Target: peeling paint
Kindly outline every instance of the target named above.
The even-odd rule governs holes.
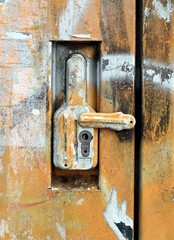
[[[32,37],[32,35],[28,33],[20,32],[7,32],[6,35],[8,38],[9,39],[23,40],[27,39],[31,39]]]
[[[5,147],[2,147],[0,143],[0,175],[4,173],[4,165],[3,156],[5,151]],[[3,133],[2,132],[2,127],[1,125],[0,133]],[[0,138],[1,141],[1,137]],[[0,135],[1,136],[1,134]]]
[[[169,23],[171,19],[171,15],[174,9],[173,5],[171,0],[167,0],[166,6],[162,5],[164,4],[162,3],[158,0],[153,0],[153,2],[152,3],[159,17],[159,18],[163,19],[168,23]]]
[[[6,234],[10,233],[9,232],[9,228],[7,223],[8,222],[3,219],[1,219],[0,222],[0,238],[1,236],[4,240]]]
[[[56,223],[56,227],[59,233],[63,240],[66,240],[66,231],[64,227],[63,227],[58,223]]]
[[[1,158],[0,160],[0,174],[3,174],[4,172],[3,162]]]
[[[150,8],[146,7],[145,6],[144,13],[144,14],[147,18],[149,16],[150,12]]]
[[[10,236],[11,238],[11,240],[18,240],[17,236],[16,235],[12,233]]]
[[[27,238],[29,240],[36,240],[33,236],[32,230],[30,229],[26,230],[22,233],[22,238]]]
[[[126,213],[127,206],[126,205],[126,200],[123,201],[120,207],[119,205],[117,195],[117,191],[114,187],[113,189],[110,198],[105,209],[103,213],[105,221],[106,221],[111,228],[115,233],[119,240],[131,240],[132,238],[133,230],[133,221]]]
[[[79,199],[76,203],[76,205],[82,205],[84,201],[84,198]]]
[[[89,34],[75,34],[71,35],[72,37],[86,39],[84,38],[89,39],[91,38],[91,35]]]
[[[37,109],[33,109],[32,112],[33,115],[39,116],[40,115],[40,111]]]

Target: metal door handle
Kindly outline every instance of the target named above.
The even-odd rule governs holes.
[[[78,121],[78,122],[82,127],[101,128],[109,128],[118,131],[120,131],[124,129],[132,129],[135,125],[136,121],[134,117],[133,116],[128,114],[124,114],[121,112],[117,112],[115,113],[83,113],[79,116]]]

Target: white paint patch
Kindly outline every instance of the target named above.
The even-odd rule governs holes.
[[[32,230],[31,229],[27,229],[29,230],[25,230],[22,234],[23,239],[22,237],[22,239],[32,240],[36,240],[35,239],[33,236]]]
[[[11,240],[18,240],[15,234],[12,233],[10,236],[11,238]]]
[[[56,227],[59,233],[63,240],[66,240],[66,233],[65,228],[64,228],[58,223],[56,223]]]
[[[6,221],[3,219],[1,219],[0,222],[0,237],[5,238],[5,234],[9,233],[9,229],[8,226],[7,221]]]
[[[121,222],[133,229],[133,221],[126,213],[126,200],[123,201],[121,205],[122,206],[119,206],[117,196],[117,191],[114,187],[113,189],[110,198],[105,209],[103,213],[104,217],[105,220],[114,232],[118,238],[120,240],[126,240],[126,239],[122,234],[119,229],[116,225],[115,223],[121,223]]]
[[[153,4],[154,7],[156,12],[158,15],[160,19],[163,19],[167,21],[165,22],[170,22],[171,16],[172,13],[174,9],[171,0],[167,0],[166,6],[165,6],[158,0],[153,0],[152,4]]]
[[[102,57],[102,72],[101,72],[103,80],[108,81],[112,80],[117,81],[117,79],[122,80],[124,80],[133,79],[135,70],[135,59],[133,55],[129,55],[125,54],[116,55],[110,54],[112,55],[107,55]],[[173,90],[174,88],[174,65],[170,64],[171,65],[156,61],[153,59],[144,59],[143,65],[144,69],[143,74],[144,74],[144,78],[148,81],[148,77],[154,84],[160,84],[162,87],[167,88]]]
[[[0,5],[8,3],[8,2],[12,0],[0,0]]]
[[[90,0],[76,0],[76,4],[74,4],[74,0],[69,0],[67,6],[67,7],[63,12],[60,19],[59,30],[59,38],[65,40],[70,40],[72,35],[76,35],[76,29],[78,24],[83,16],[84,12],[86,11],[87,7],[90,3]]]
[[[53,240],[51,237],[47,236],[46,240]]]
[[[155,73],[155,71],[151,69],[149,69],[145,72],[150,76],[153,76]]]
[[[19,40],[32,39],[32,35],[30,34],[18,32],[7,32],[6,35],[8,39],[14,39]]]
[[[152,59],[145,59],[144,62],[144,69],[143,74],[145,79],[153,82],[153,84],[161,85],[163,87],[167,89],[174,90],[174,65],[171,65],[162,63],[155,61]]]
[[[150,8],[145,7],[144,12],[144,14],[147,18],[150,14]]]
[[[4,193],[0,192],[0,198],[4,195],[2,194]]]
[[[80,199],[76,202],[76,205],[82,205],[82,204],[84,201],[84,199],[82,198]]]
[[[126,78],[129,76],[133,77],[134,71],[135,62],[135,58],[133,55],[123,54],[118,55],[114,55],[110,54],[112,55],[107,55],[102,57],[102,79],[107,79],[105,80],[120,78]]]
[[[75,34],[70,36],[73,36],[71,37],[84,39],[86,38],[87,39],[91,39],[91,34]]]
[[[39,116],[40,115],[40,111],[37,109],[33,109],[32,112],[33,115]]]
[[[4,169],[2,159],[0,159],[0,174],[3,174],[4,173]]]

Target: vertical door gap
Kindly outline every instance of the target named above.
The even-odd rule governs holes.
[[[143,27],[143,0],[136,0],[136,39],[135,70],[135,116],[136,120],[135,133],[135,182],[134,195],[135,196],[134,201],[134,239],[138,240],[139,238],[139,227],[140,221],[139,223],[140,203],[140,191],[141,177],[140,173],[141,157],[141,151],[142,129],[142,63],[143,49],[142,45]]]

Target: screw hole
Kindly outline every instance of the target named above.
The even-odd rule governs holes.
[[[130,123],[132,124],[133,122],[131,119]]]
[[[69,165],[65,164],[63,165],[66,167]]]
[[[84,150],[84,153],[87,153],[87,150]]]

